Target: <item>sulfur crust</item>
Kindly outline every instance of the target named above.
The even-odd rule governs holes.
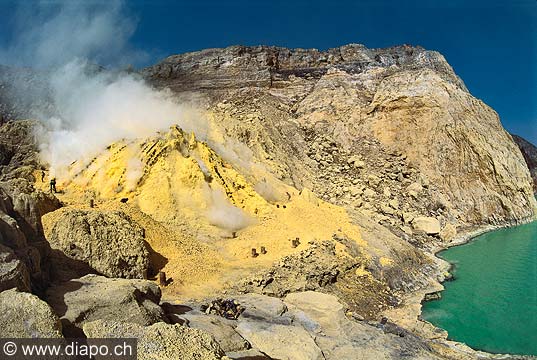
[[[205,143],[197,140],[194,135],[185,133],[175,125],[167,133],[136,141],[115,143],[85,166],[75,163],[70,167],[70,179],[58,179],[58,188],[63,192],[58,195],[67,207],[82,208],[89,206],[89,199],[93,199],[95,209],[103,210],[122,210],[145,229],[145,236],[152,253],[152,259],[174,282],[165,289],[164,296],[175,299],[202,298],[218,292],[248,274],[269,267],[283,257],[308,248],[311,242],[332,239],[333,235],[342,236],[355,242],[366,258],[368,244],[361,237],[359,228],[352,223],[343,208],[323,202],[307,189],[300,191],[283,183],[272,176],[261,167],[251,166],[244,176],[244,170],[225,161]],[[249,220],[249,226],[234,233],[212,225],[207,216],[211,206],[211,194],[214,190],[222,192],[229,203],[240,209]],[[278,194],[285,194],[281,201],[269,202],[256,192],[254,186],[257,179],[264,179]],[[126,174],[133,158],[143,167],[138,169],[140,177],[132,187]],[[46,233],[50,231],[61,210],[44,215],[43,221]],[[253,258],[250,251],[254,248],[259,252],[262,245],[267,250],[266,254]],[[337,244],[336,250],[339,256],[348,256],[345,245]],[[290,242],[297,237],[300,243],[295,249]],[[129,199],[125,204],[119,199]],[[363,268],[363,276],[369,273]]]

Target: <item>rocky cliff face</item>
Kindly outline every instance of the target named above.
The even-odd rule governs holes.
[[[375,203],[387,205],[394,196],[384,196],[383,187],[394,187],[390,177],[395,177],[404,189],[410,184],[400,180],[399,175],[413,171],[429,186],[426,198],[436,213],[423,214],[438,217],[443,225],[450,223],[456,225],[498,224],[532,218],[536,204],[532,193],[531,178],[514,142],[500,124],[497,114],[489,107],[471,95],[440,53],[409,46],[403,46],[385,49],[367,49],[360,45],[350,45],[326,51],[264,47],[234,47],[208,50],[169,57],[159,64],[144,70],[143,74],[157,86],[168,87],[180,94],[196,93],[205,95],[216,119],[234,136],[247,143],[260,160],[270,163],[280,178],[298,187],[311,186],[319,197],[356,208],[347,194],[351,185],[357,185],[361,191],[373,187]],[[364,161],[367,173],[381,178],[370,184],[368,179],[356,179],[359,175],[351,176],[344,182],[347,170],[341,160],[353,161],[352,155]],[[370,142],[377,144],[374,152],[401,155],[405,163],[390,173],[383,172],[387,159],[381,159],[381,163],[369,163],[368,158],[377,160],[379,156],[367,154]],[[366,203],[364,209],[388,216],[387,212]],[[319,179],[319,171],[325,172]]]
[[[253,86],[260,87],[277,87],[292,77],[306,77],[310,79],[319,79],[331,69],[336,68],[352,74],[358,74],[377,67],[394,67],[408,69],[430,68],[442,74],[446,80],[454,83],[461,88],[465,88],[463,83],[453,72],[451,68],[439,53],[407,45],[385,49],[368,49],[358,44],[352,44],[325,51],[313,49],[294,49],[266,46],[247,47],[243,46],[234,46],[223,49],[209,49],[197,52],[171,56],[154,66],[144,70],[144,75],[180,91],[189,90],[218,90],[235,89]],[[173,84],[168,82],[173,78]]]
[[[512,135],[513,139],[516,143],[520,149],[532,176],[533,180],[533,188],[535,193],[537,193],[537,147],[523,138],[516,135]]]
[[[150,357],[149,342],[172,350],[161,358],[175,358],[194,348],[192,356],[221,358],[224,350],[232,358],[256,357],[311,358],[344,358],[349,354],[374,354],[380,358],[476,358],[474,351],[444,341],[448,335],[417,319],[423,294],[440,288],[445,268],[432,254],[470,226],[519,222],[534,216],[536,206],[527,165],[512,138],[504,131],[495,112],[470,94],[441,54],[410,46],[379,49],[350,45],[326,51],[264,47],[233,47],[173,56],[141,72],[154,86],[173,89],[178,99],[196,99],[204,108],[209,131],[201,136],[172,125],[169,131],[115,142],[91,159],[73,162],[58,182],[59,194],[48,194],[48,170],[38,160],[32,122],[9,122],[0,127],[0,290],[12,288],[43,293],[57,316],[47,317],[47,326],[58,332],[58,317],[62,320],[64,336],[139,336],[143,353]],[[213,299],[224,294],[237,298],[246,309],[237,322],[202,313],[195,299]],[[152,277],[162,270],[168,275],[161,284],[164,303]],[[296,354],[294,344],[282,349],[280,339],[310,344]],[[277,303],[276,312],[263,321],[261,307]],[[15,98],[3,95],[0,85],[0,104],[7,105]],[[184,317],[184,301],[197,308]],[[179,345],[175,350],[167,346],[176,339]],[[117,279],[150,277],[146,280]]]

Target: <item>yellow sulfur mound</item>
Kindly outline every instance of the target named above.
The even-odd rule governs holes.
[[[174,280],[165,290],[165,296],[187,298],[208,296],[254,271],[269,267],[280,258],[308,247],[310,241],[331,239],[334,234],[353,239],[361,249],[368,245],[360,238],[359,229],[351,223],[344,209],[324,202],[306,189],[301,192],[279,181],[261,166],[234,165],[225,161],[205,143],[196,140],[193,134],[187,135],[175,125],[168,133],[137,141],[115,143],[88,164],[73,163],[69,171],[71,179],[58,179],[59,198],[71,207],[88,207],[91,201],[96,208],[122,210],[145,229],[145,237],[151,249],[153,264]],[[50,228],[57,216],[53,212],[45,217],[46,228]],[[261,255],[251,257],[253,247]],[[293,246],[292,241],[298,239],[298,246]],[[260,253],[263,246],[267,253]]]

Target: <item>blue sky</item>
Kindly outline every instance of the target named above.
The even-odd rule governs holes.
[[[209,0],[187,1],[155,0],[132,0],[125,3],[128,12],[138,21],[129,46],[147,51],[149,55],[144,64],[154,63],[167,55],[211,47],[223,47],[231,45],[276,45],[280,46],[324,49],[351,43],[360,43],[370,47],[384,47],[406,43],[440,51],[463,80],[473,95],[483,100],[498,112],[504,125],[508,130],[537,143],[537,0],[442,1],[438,0],[408,1],[401,0],[339,1],[295,0],[279,1]],[[0,0],[0,34],[0,47],[10,40],[14,27],[10,23],[16,2],[12,0]]]

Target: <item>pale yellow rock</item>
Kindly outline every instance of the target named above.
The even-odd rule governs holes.
[[[503,128],[496,112],[481,101],[473,97],[466,89],[442,76],[444,74],[430,69],[421,69],[412,71],[403,71],[383,79],[376,90],[369,112],[371,116],[370,127],[375,136],[385,145],[400,150],[428,178],[428,183],[433,184],[449,197],[450,206],[458,210],[457,216],[461,221],[470,223],[495,222],[512,218],[529,218],[535,215],[536,201],[532,194],[532,181],[525,162],[512,138]],[[418,192],[412,189],[412,195],[416,196]]]
[[[439,234],[441,229],[440,223],[436,218],[430,217],[425,217],[421,216],[413,219],[412,221],[412,225],[414,229],[425,232],[426,234],[433,235]]]
[[[408,193],[414,193],[418,194],[423,190],[423,186],[419,183],[413,183],[409,185],[406,190],[407,190]]]
[[[456,236],[457,232],[457,227],[454,225],[448,222],[440,232],[439,234],[440,238],[444,241],[449,241]]]
[[[403,221],[406,223],[410,223],[414,220],[415,216],[413,213],[407,212],[403,212],[402,215]]]
[[[320,360],[324,358],[321,351],[313,339],[303,327],[277,324],[260,324],[256,322],[248,322],[244,321],[239,324],[236,329],[237,332],[263,353],[275,359],[298,360]]]

